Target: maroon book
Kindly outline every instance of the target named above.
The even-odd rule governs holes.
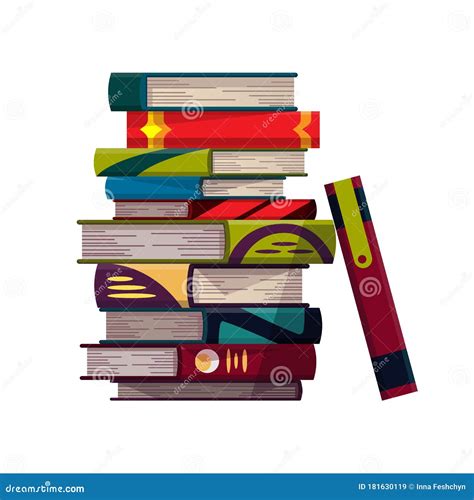
[[[389,283],[361,179],[358,175],[352,178],[332,183],[325,186],[350,281],[380,393],[383,400],[415,392],[417,388]]]
[[[154,344],[123,344],[119,347],[113,345],[93,344],[84,344],[80,346],[87,349],[87,376],[81,378],[85,380],[110,380],[116,382],[147,382],[171,380],[184,381],[268,381],[279,387],[298,380],[315,378],[316,356],[313,344],[298,345],[272,344],[263,345],[239,344],[230,345],[218,344],[189,344],[158,346]]]

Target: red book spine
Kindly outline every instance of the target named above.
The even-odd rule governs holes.
[[[314,219],[316,215],[316,204],[314,200],[293,200],[279,199],[275,200],[247,199],[240,199],[236,200],[193,200],[190,204],[189,219],[203,219],[214,220],[233,219],[272,220],[295,219]]]
[[[416,385],[389,283],[360,177],[354,177],[325,186],[349,277],[382,400],[417,391]]]
[[[179,347],[179,368],[178,377],[182,380],[194,377],[194,380],[205,381],[270,381],[275,384],[286,385],[292,381],[306,379],[314,379],[316,366],[316,358],[315,349],[312,344],[300,345],[271,344],[267,345],[224,345],[212,344],[207,346],[187,344],[183,344]]]
[[[114,382],[150,382],[157,381],[220,382],[241,381],[270,382],[277,386],[284,386],[294,381],[314,379],[316,368],[316,356],[314,344],[235,344],[231,345],[221,344],[182,344],[167,347],[174,347],[178,352],[178,370],[176,376],[169,377],[145,376],[122,376],[102,374],[98,376],[89,375],[80,378],[86,380],[108,379]],[[138,353],[143,349],[155,348],[159,351],[155,344],[147,345],[122,344],[120,349],[133,348]],[[90,344],[82,344],[83,348],[118,349],[114,346]]]
[[[184,216],[170,217],[113,217],[118,220],[148,219],[152,220],[165,219],[212,220],[235,220],[239,219],[256,220],[308,220],[315,219],[317,210],[315,200],[291,200],[282,198],[273,200],[269,199],[215,199],[192,200],[188,202],[188,214]],[[134,200],[133,203],[141,204],[150,203],[148,204],[158,205],[163,202],[158,201]],[[124,200],[113,200],[119,202]]]
[[[177,111],[164,111],[160,112],[127,112],[127,148],[136,148],[258,148],[286,149],[307,148],[318,148],[320,143],[320,133],[319,112],[294,112],[290,111],[258,112],[205,111],[191,116]]]

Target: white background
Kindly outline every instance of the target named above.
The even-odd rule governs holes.
[[[1,75],[0,81],[1,155],[0,219],[1,237],[0,308],[1,313],[0,374],[0,470],[6,472],[361,472],[465,472],[473,469],[472,359],[473,339],[472,313],[473,147],[473,4],[468,1],[271,1],[75,2],[25,0],[2,2],[0,9]],[[340,250],[333,266],[314,266],[305,276],[305,300],[322,309],[324,324],[315,382],[305,382],[302,402],[249,402],[111,403],[116,387],[105,382],[79,382],[85,371],[85,353],[78,344],[103,338],[105,322],[93,300],[93,266],[79,266],[80,232],[76,218],[110,218],[114,207],[104,199],[103,180],[94,177],[92,161],[95,147],[125,147],[125,114],[108,111],[107,83],[111,71],[297,71],[297,104],[301,110],[321,110],[322,148],[307,154],[309,179],[289,181],[288,196],[317,198],[320,219],[331,216],[322,185],[360,173],[364,184],[420,392],[381,403]]]

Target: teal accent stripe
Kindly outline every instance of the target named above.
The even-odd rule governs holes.
[[[158,151],[150,151],[150,152],[134,156],[118,162],[103,170],[97,176],[107,176],[111,177],[120,176],[138,176],[143,172],[154,165],[165,161],[172,158],[188,154],[199,150],[195,149],[166,149]],[[164,175],[168,175],[169,173],[164,172]],[[204,175],[209,172],[203,172]]]
[[[162,72],[158,73],[111,73],[112,78],[128,77],[132,76],[137,77],[184,77],[220,77],[224,78],[226,77],[230,78],[237,77],[276,77],[274,78],[283,77],[297,77],[297,73],[293,72]]]

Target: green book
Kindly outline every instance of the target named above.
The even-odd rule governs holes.
[[[203,177],[216,176],[301,176],[306,175],[304,162],[306,149],[282,150],[227,150],[205,149],[158,149],[136,148],[98,148],[95,153],[94,160],[94,168],[97,176],[119,177],[124,176],[197,176]]]
[[[332,220],[304,220],[264,221],[242,220],[216,221],[205,220],[181,221],[175,224],[164,221],[134,220],[81,220],[77,222],[82,226],[82,258],[79,263],[176,263],[181,262],[226,264],[292,264],[333,263],[335,249],[335,230]]]

